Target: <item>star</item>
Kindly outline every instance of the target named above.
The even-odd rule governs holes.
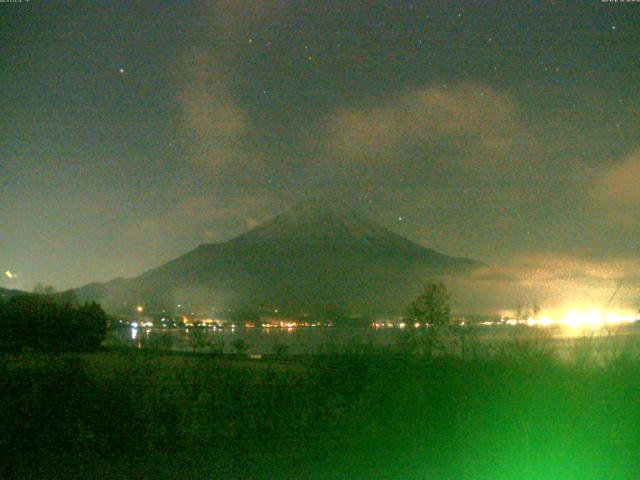
[[[124,74],[125,73],[125,69],[121,67],[120,69],[119,67],[119,72],[120,74]]]

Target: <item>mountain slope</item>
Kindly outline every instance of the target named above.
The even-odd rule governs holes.
[[[224,243],[204,244],[174,260],[132,279],[118,279],[106,284],[91,284],[76,291],[80,298],[100,300],[109,308],[130,306],[137,303],[172,309],[179,303],[198,309],[207,308],[222,311],[229,309],[265,307],[293,313],[330,311],[355,314],[369,314],[373,312],[393,312],[401,310],[415,292],[416,288],[430,275],[462,273],[480,265],[471,259],[450,257],[421,246],[378,225],[356,212],[340,205],[312,201],[305,202],[261,225]]]

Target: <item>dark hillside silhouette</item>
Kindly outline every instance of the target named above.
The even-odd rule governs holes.
[[[70,293],[56,295],[22,294],[13,296],[7,301],[0,301],[0,350],[17,351],[27,348],[37,351],[87,351],[97,349],[104,338],[107,326],[107,317],[102,308],[96,303],[87,303],[83,305],[76,305]]]

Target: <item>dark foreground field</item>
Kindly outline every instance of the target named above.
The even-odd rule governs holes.
[[[597,366],[585,356],[562,363],[540,349],[520,348],[469,359],[366,354],[321,356],[293,361],[260,360],[136,352],[105,352],[71,355],[20,354],[0,356],[0,478],[33,478],[326,479],[563,479],[637,479],[640,471],[640,362],[622,353]]]

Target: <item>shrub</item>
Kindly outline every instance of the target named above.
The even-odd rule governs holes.
[[[13,297],[7,303],[0,305],[0,350],[16,351],[28,348],[37,351],[84,351],[98,349],[106,333],[107,319],[106,314],[99,305],[94,303],[81,305],[74,304],[68,298],[51,295],[26,294]]]

